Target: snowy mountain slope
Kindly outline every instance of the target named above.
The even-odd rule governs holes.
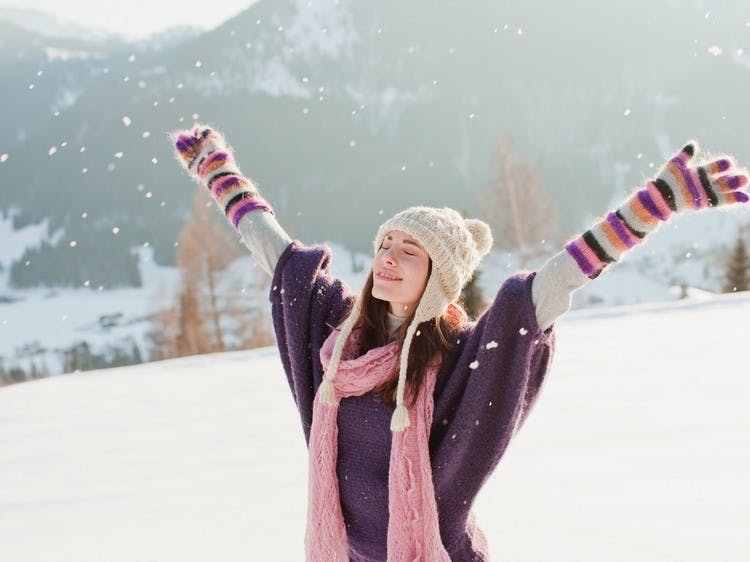
[[[750,295],[737,294],[702,301],[573,312],[557,324],[557,350],[552,371],[537,405],[475,504],[480,525],[486,530],[493,559],[520,562],[724,561],[739,562],[750,558],[746,526],[750,513],[750,371],[746,344],[750,329]],[[306,458],[303,436],[275,348],[196,357],[36,381],[0,389],[0,541],[4,558],[15,562],[58,561],[290,561],[302,561],[306,498]]]

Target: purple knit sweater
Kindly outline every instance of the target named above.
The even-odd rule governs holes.
[[[517,432],[532,407],[549,368],[554,349],[554,325],[540,333],[531,296],[533,273],[517,273],[504,282],[491,305],[476,322],[466,323],[457,337],[458,343],[438,374],[434,394],[434,414],[429,446],[442,541],[453,562],[485,561],[484,555],[477,552],[465,527],[476,495],[498,463],[513,435]],[[329,274],[330,252],[326,246],[306,247],[296,240],[287,247],[276,265],[270,292],[273,321],[281,359],[300,415],[305,438],[309,444],[314,395],[323,378],[319,350],[332,329],[340,324],[356,298],[345,284]],[[391,443],[390,419],[394,408],[377,401],[371,392],[358,397],[343,398],[340,403],[337,470],[341,503],[347,528],[351,562],[385,562],[388,519],[388,472]]]

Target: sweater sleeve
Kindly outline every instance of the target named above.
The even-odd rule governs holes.
[[[450,489],[452,493],[438,494],[439,510],[459,511],[468,516],[471,502],[502,456],[511,439],[522,425],[535,402],[552,360],[555,340],[553,325],[542,331],[537,323],[532,297],[532,286],[536,273],[517,273],[504,282],[491,305],[476,322],[467,324],[456,337],[456,346],[449,361],[444,362],[436,382],[433,421],[430,437],[430,448],[433,461],[433,477],[437,491]],[[440,529],[444,536],[459,536],[461,529]],[[451,520],[466,521],[465,516]]]
[[[284,250],[293,241],[277,221],[274,215],[263,210],[255,210],[243,215],[238,224],[238,230],[245,245],[251,253],[256,263],[272,278],[277,263]]]
[[[532,289],[532,299],[534,304],[537,321],[542,331],[550,327],[559,317],[570,309],[572,294],[578,289],[587,284],[590,280],[580,269],[575,261],[567,251],[563,250],[549,259],[539,270],[533,280]]]
[[[326,246],[305,246],[295,240],[286,247],[276,264],[269,296],[276,339],[281,359],[295,403],[300,413],[305,438],[308,443],[312,419],[312,409],[315,393],[323,378],[323,370],[320,358],[320,350],[325,340],[334,328],[338,326],[353,304],[354,298],[346,284],[341,280],[331,275],[329,269],[331,257],[330,249]]]

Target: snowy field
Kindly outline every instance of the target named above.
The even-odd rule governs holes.
[[[750,561],[750,361],[750,293],[707,299],[572,312],[558,323],[558,348],[550,377],[532,414],[478,498],[475,509],[489,540],[493,560],[508,562],[571,561]],[[15,562],[302,561],[306,502],[306,452],[301,431],[275,348],[197,357],[51,378],[0,388],[0,559]]]

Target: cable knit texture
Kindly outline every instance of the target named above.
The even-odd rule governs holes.
[[[437,372],[433,394],[433,408],[428,436],[429,460],[441,542],[451,562],[479,562],[488,560],[488,545],[471,509],[477,494],[501,459],[507,447],[532,408],[550,366],[554,348],[554,326],[542,332],[537,325],[531,293],[535,272],[520,272],[506,279],[491,305],[476,322],[466,322],[455,336],[454,347]],[[296,240],[289,245],[277,263],[269,294],[278,348],[290,388],[301,419],[304,436],[310,447],[316,393],[325,373],[320,353],[328,337],[353,307],[355,298],[342,281],[330,274],[330,250],[324,246],[304,246]],[[376,400],[373,391],[338,399],[336,434],[325,437],[337,443],[335,458],[326,459],[327,466],[335,465],[335,473],[350,562],[384,562],[389,560],[389,544],[390,456],[397,450],[391,441],[399,433],[389,429],[394,408]],[[375,349],[356,364],[359,376],[367,376],[370,360],[387,351]],[[309,525],[326,524],[313,512]],[[321,422],[323,427],[334,427],[330,420]],[[346,556],[341,548],[336,556]]]
[[[359,346],[361,331],[354,329],[347,340],[334,384],[336,403],[332,405],[321,402],[319,392],[314,400],[309,459],[310,481],[308,499],[309,504],[306,540],[307,560],[319,562],[348,561],[348,547],[336,476],[338,401],[343,397],[360,396],[386,381],[397,369],[399,358],[397,340],[358,357],[354,355]],[[433,391],[439,363],[435,361],[428,371],[413,408],[409,409],[410,425],[403,430],[395,433],[391,445],[388,485],[389,517],[387,544],[388,561],[427,560],[438,562],[451,562],[441,542],[430,464],[428,445],[433,409]],[[342,336],[341,332],[333,331],[326,340],[320,353],[323,369],[328,368],[336,339]]]

